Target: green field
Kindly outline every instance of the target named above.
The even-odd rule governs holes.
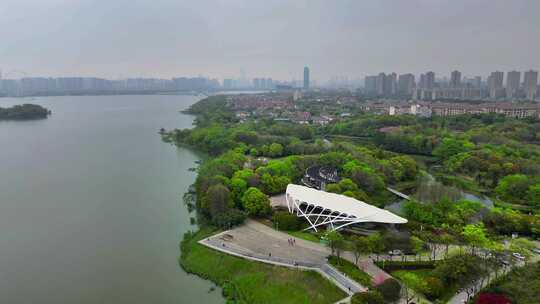
[[[191,236],[185,235],[185,241],[181,244],[182,254],[179,260],[180,265],[188,272],[212,281],[223,288],[224,296],[235,303],[334,303],[343,298],[347,295],[328,280],[315,272],[298,270],[255,262],[243,259],[218,252],[201,245],[196,242],[212,234],[212,229],[204,228]]]
[[[354,264],[342,258],[338,260],[336,256],[330,256],[328,260],[330,264],[341,272],[346,274],[347,276],[351,278],[365,287],[372,287],[372,279],[370,275],[360,269]]]

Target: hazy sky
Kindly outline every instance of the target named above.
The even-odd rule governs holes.
[[[24,71],[28,76],[95,76],[113,78],[133,76],[150,77],[194,76],[203,75],[221,78],[238,76],[243,68],[249,77],[265,76],[280,79],[301,78],[303,65],[311,66],[312,78],[321,80],[340,75],[353,78],[383,71],[419,73],[431,69],[440,74],[449,74],[452,69],[460,69],[464,75],[485,75],[494,70],[511,70],[540,69],[540,0],[378,0],[324,1],[216,0],[212,1],[150,0],[0,0],[0,67],[6,76],[20,77]]]

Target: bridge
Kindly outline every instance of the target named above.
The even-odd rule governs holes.
[[[407,195],[396,190],[389,187],[385,188],[392,193],[404,199],[409,200],[410,200],[410,196]]]

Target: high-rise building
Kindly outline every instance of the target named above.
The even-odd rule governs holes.
[[[435,85],[435,73],[431,71],[430,71],[425,74],[425,88],[428,89],[433,89]]]
[[[524,73],[524,88],[527,100],[533,100],[537,97],[538,87],[538,71],[529,70]]]
[[[405,74],[399,75],[398,82],[399,92],[400,94],[411,95],[413,92],[415,85],[415,79],[414,75],[409,73],[410,74]]]
[[[511,72],[507,72],[506,87],[506,96],[511,99],[517,97],[518,92],[520,84],[520,79],[521,73],[517,71],[509,71]]]
[[[377,91],[377,76],[366,76],[365,79],[365,90],[367,94],[375,94]]]
[[[385,95],[386,89],[387,91],[386,85],[387,85],[385,73],[381,73],[377,75],[376,80],[376,85],[377,89],[376,91],[378,95]]]
[[[475,76],[474,79],[473,83],[473,87],[477,88],[481,88],[482,86],[482,80],[481,76]]]
[[[308,90],[310,86],[310,71],[308,66],[304,67],[304,71],[303,88],[306,90]]]
[[[392,74],[388,74],[385,79],[385,86],[384,95],[395,95],[397,92],[397,74],[395,73],[390,73]]]
[[[488,82],[489,96],[494,99],[501,97],[502,94],[503,84],[504,73],[499,71],[495,71],[497,72],[492,72],[488,78]]]
[[[450,85],[450,87],[455,88],[457,88],[461,86],[461,72],[460,72],[456,70],[451,72]]]

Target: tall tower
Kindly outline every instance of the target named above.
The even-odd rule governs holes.
[[[451,75],[450,86],[454,88],[457,88],[461,86],[461,72],[460,72],[456,70],[452,72],[451,71]]]
[[[433,89],[435,85],[435,73],[431,71],[430,71],[425,74],[425,88],[428,89]]]
[[[525,72],[524,75],[524,88],[527,100],[534,100],[536,97],[538,89],[538,71],[528,70],[530,71]]]
[[[304,67],[304,73],[303,84],[303,88],[306,90],[308,90],[310,86],[310,71],[308,66]]]
[[[506,94],[507,98],[514,98],[518,95],[517,94],[520,84],[520,77],[521,73],[517,71],[509,71],[511,72],[507,72],[506,85]]]
[[[488,79],[488,85],[490,98],[495,99],[500,97],[501,90],[503,87],[503,83],[504,73],[499,71],[497,71],[491,73]]]

